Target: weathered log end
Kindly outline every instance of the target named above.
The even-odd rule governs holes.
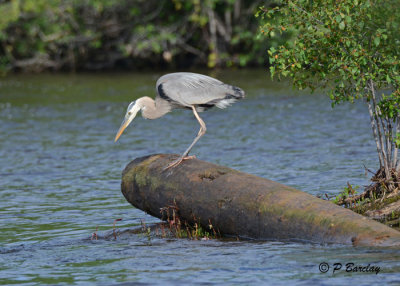
[[[121,189],[126,199],[134,206],[158,218],[162,217],[161,209],[167,206],[176,205],[180,219],[189,223],[193,222],[195,217],[204,227],[210,223],[223,234],[227,235],[260,239],[281,239],[300,240],[321,243],[330,243],[351,244],[357,246],[400,246],[400,232],[327,201],[322,200],[299,190],[262,178],[196,159],[186,160],[176,167],[171,169],[163,170],[178,155],[164,154],[157,154],[136,159],[128,164],[123,172]]]

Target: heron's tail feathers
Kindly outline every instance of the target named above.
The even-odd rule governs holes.
[[[228,96],[232,98],[241,99],[245,97],[245,92],[240,88],[235,86],[229,85],[226,84],[227,90],[228,90],[227,95]]]
[[[227,90],[224,98],[222,98],[216,101],[215,104],[218,108],[225,108],[236,102],[236,101],[241,99],[245,97],[245,93],[241,88],[234,86],[225,84],[225,86]]]

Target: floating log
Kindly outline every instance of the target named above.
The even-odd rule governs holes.
[[[351,244],[357,246],[400,246],[400,232],[327,201],[320,199],[301,191],[273,181],[196,159],[186,160],[176,167],[169,169],[163,170],[178,155],[166,154],[157,154],[136,159],[128,164],[123,172],[121,188],[124,196],[132,205],[158,218],[162,218],[161,209],[173,205],[177,206],[180,219],[189,223],[197,221],[205,227],[211,222],[214,228],[224,235],[261,239],[297,240],[321,243],[330,243]]]

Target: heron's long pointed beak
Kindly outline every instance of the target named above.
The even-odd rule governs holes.
[[[116,142],[119,138],[125,129],[129,124],[131,120],[124,119],[124,120],[121,125],[116,135],[114,142]]]
[[[140,109],[138,105],[134,102],[132,102],[128,107],[127,113],[126,113],[123,121],[115,137],[114,142],[116,142],[119,138],[128,125],[130,124],[135,117],[137,113]]]

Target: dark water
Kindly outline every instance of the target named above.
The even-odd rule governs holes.
[[[153,73],[115,74],[12,76],[0,79],[0,284],[25,284],[128,285],[135,282],[153,284],[185,284],[189,282],[234,284],[309,285],[331,285],[355,283],[359,285],[384,284],[398,285],[400,281],[400,250],[387,248],[355,248],[336,245],[319,245],[277,241],[229,241],[224,240],[194,241],[179,239],[148,238],[142,234],[123,233],[115,240],[111,234],[114,219],[123,218],[117,224],[119,230],[133,229],[140,226],[142,220],[149,224],[159,221],[128,205],[120,191],[120,177],[122,169],[131,159],[153,153],[181,153],[197,133],[198,124],[190,112],[181,109],[155,121],[137,118],[115,145],[113,139],[129,102],[139,96],[154,96],[154,83],[161,74]],[[369,126],[367,110],[362,103],[342,105],[332,110],[328,98],[321,94],[296,93],[285,83],[271,82],[264,71],[225,72],[213,75],[227,82],[234,83],[246,90],[248,98],[225,110],[211,110],[202,114],[208,128],[207,133],[192,150],[198,158],[227,166],[274,180],[295,187],[312,194],[324,193],[335,194],[341,191],[347,182],[362,186],[368,183],[363,165],[372,169],[377,167],[377,159]],[[321,262],[346,264],[352,262],[360,266],[380,266],[380,273],[347,273],[344,268],[333,275],[332,268],[325,275],[317,269]],[[99,241],[89,240],[98,226]]]

